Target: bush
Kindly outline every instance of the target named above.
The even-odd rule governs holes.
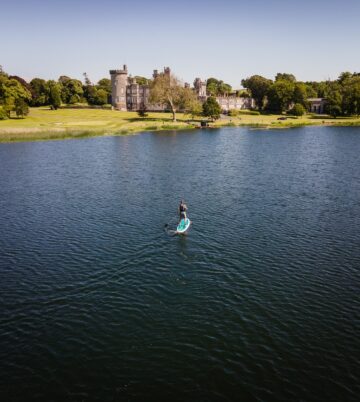
[[[241,110],[233,109],[229,111],[229,116],[235,117],[239,115],[260,115],[260,113],[259,111],[251,110]]]
[[[288,114],[296,116],[301,116],[305,114],[306,112],[306,111],[303,105],[299,103],[296,103],[292,109],[287,112]]]
[[[0,106],[0,120],[3,120],[8,119],[8,116],[6,112],[3,107]]]

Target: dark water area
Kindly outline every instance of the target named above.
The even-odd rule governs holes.
[[[147,133],[135,136],[0,145],[0,400],[8,401],[356,401],[360,393],[360,128],[306,127],[292,130],[253,130],[242,128],[180,132]],[[176,225],[178,201],[185,198],[193,224],[188,236],[171,236],[163,229],[166,223],[171,229]]]

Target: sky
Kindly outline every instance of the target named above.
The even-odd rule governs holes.
[[[230,84],[235,88],[241,88],[241,79],[257,74],[273,79],[277,72],[293,73],[299,81],[336,79],[342,71],[360,71],[360,0],[184,0],[178,1],[166,0],[96,0],[22,0],[10,1],[0,0],[0,64],[7,73],[20,76],[29,81],[33,78],[56,79],[62,74],[82,80],[85,71],[93,83],[104,77],[109,78],[109,70],[120,68],[126,63],[130,74],[151,77],[153,70],[170,66],[174,74],[184,81],[192,83],[197,76],[203,79],[214,77]]]

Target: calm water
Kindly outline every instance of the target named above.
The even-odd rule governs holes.
[[[239,128],[190,132],[148,133],[136,136],[67,141],[5,144],[0,145],[0,398],[6,401],[342,401],[358,400],[360,364],[360,128],[317,128],[313,127],[282,131],[259,131]],[[164,231],[165,223],[174,228],[179,198],[185,198],[193,225],[188,237],[173,237]]]

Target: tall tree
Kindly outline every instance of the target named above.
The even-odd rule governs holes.
[[[29,109],[28,105],[23,98],[17,98],[15,101],[15,105],[14,110],[16,114],[17,117],[23,117],[29,114]]]
[[[296,82],[296,78],[293,74],[285,73],[277,73],[275,77],[275,81],[283,80],[292,82]]]
[[[288,110],[290,106],[293,102],[295,85],[292,81],[284,80],[278,80],[270,87],[267,94],[268,100],[267,109],[271,111],[278,112],[283,112]]]
[[[111,92],[111,80],[107,78],[103,78],[98,81],[97,86],[98,89],[104,89],[110,96]]]
[[[348,115],[355,115],[360,116],[360,77],[356,74],[351,77],[346,79],[343,83],[343,91],[342,89],[343,97],[343,111]]]
[[[308,95],[308,89],[305,83],[299,82],[294,83],[294,88],[292,101],[296,104],[301,104],[306,110],[307,106],[308,102],[307,103]]]
[[[223,96],[228,94],[232,92],[232,88],[229,84],[225,83],[221,80],[212,77],[208,79],[207,78],[206,84],[208,93],[213,96]]]
[[[27,103],[31,100],[31,94],[18,80],[9,78],[5,75],[0,75],[0,105],[2,106],[8,117],[10,117],[13,110],[14,112],[16,107],[16,103],[20,99]]]
[[[258,75],[254,75],[246,79],[243,79],[241,83],[242,83],[243,87],[249,90],[252,97],[255,101],[256,106],[261,110],[263,110],[266,97],[270,87],[273,83],[273,81]]]
[[[32,91],[32,96],[31,105],[34,106],[42,106],[48,104],[48,97],[49,89],[47,84],[45,80],[39,78],[35,78],[31,80],[30,84]]]
[[[61,103],[61,86],[60,84],[52,80],[47,82],[49,90],[48,99],[49,104],[52,110],[56,110],[60,107]]]
[[[186,105],[190,100],[194,98],[194,94],[190,88],[185,88],[181,83],[174,75],[170,74],[166,74],[162,73],[157,76],[152,82],[150,89],[150,98],[149,96],[150,103],[165,105],[169,107],[172,113],[173,117],[173,121],[176,121],[176,114],[179,109],[185,109]]]
[[[215,120],[219,118],[221,113],[221,108],[215,97],[211,96],[206,99],[203,105],[203,115],[207,117],[209,117],[213,120]]]
[[[62,76],[59,78],[59,82],[62,84],[61,89],[61,97],[63,102],[67,104],[72,104],[80,102],[83,96],[84,92],[82,84],[80,80],[72,79],[68,77]]]

